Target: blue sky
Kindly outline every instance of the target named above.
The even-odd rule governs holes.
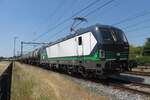
[[[62,21],[67,18],[74,14],[76,12],[85,7],[90,3],[94,1],[95,0],[0,0],[0,35],[1,33],[0,40],[0,56],[12,56],[13,54],[13,38],[18,35],[17,44],[17,48],[16,52],[20,50],[20,41],[31,41],[37,37],[41,34],[46,32],[46,31]],[[143,12],[150,12],[150,0],[116,0],[110,4],[102,9],[99,10],[87,17],[88,23],[83,23],[79,26],[77,27],[84,27],[97,23],[106,24],[111,25],[129,17],[130,18]],[[142,45],[147,37],[150,37],[150,14],[146,15],[127,22],[116,25],[115,26],[120,28],[123,29],[127,36],[130,43],[130,44],[137,45]],[[68,22],[47,33],[37,40],[36,42],[50,42],[55,40],[61,37],[63,37],[69,33],[69,27],[62,32],[56,35],[54,35],[65,27],[69,25],[74,21],[70,20]],[[87,14],[87,13],[100,6],[110,0],[102,0],[96,4],[85,11],[77,15],[78,16],[83,16]],[[26,45],[25,47],[25,51],[28,51],[35,48],[35,47]],[[133,26],[132,27],[128,27],[129,26]],[[143,21],[146,20],[145,22]],[[127,28],[125,29],[126,26]],[[143,28],[146,27],[148,28]]]

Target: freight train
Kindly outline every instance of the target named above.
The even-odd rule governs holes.
[[[129,70],[129,62],[128,58],[129,54],[129,44],[124,32],[120,29],[109,25],[107,25],[96,24],[89,27],[76,30],[74,33],[69,35],[54,42],[50,43],[46,46],[44,46],[20,57],[19,58],[20,61],[29,64],[41,65],[54,70],[64,71],[70,74],[78,73],[85,77],[90,76],[95,77],[99,76],[99,77],[103,76],[107,76],[113,74],[117,74],[123,71]]]

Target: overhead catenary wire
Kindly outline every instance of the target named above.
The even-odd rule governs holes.
[[[57,22],[61,20],[63,18],[64,14],[66,11],[65,9],[67,9],[65,8],[62,9],[62,14],[59,14],[55,21],[57,21]],[[66,5],[67,8],[68,9],[72,7],[74,3],[75,4],[78,3],[74,1],[76,0],[70,0],[71,2],[71,4],[67,7]],[[64,2],[61,3],[62,6],[62,3],[66,3]],[[49,28],[51,25],[50,23]],[[59,5],[58,8],[60,8]],[[64,0],[62,0],[62,1],[63,1]],[[71,11],[71,10],[70,9],[70,11]]]
[[[149,29],[150,28],[149,24],[148,26],[140,27],[141,28],[136,28],[131,30],[127,30],[126,32],[130,32],[137,31],[143,29],[141,30],[145,29]]]
[[[98,7],[91,11],[85,15],[83,16],[86,17],[87,17],[101,9],[108,5],[114,1],[116,0],[109,0],[109,1]],[[69,26],[67,26],[65,27],[58,32],[56,33],[52,36],[50,37],[52,37],[66,30]],[[82,23],[82,21],[80,22],[76,25],[75,26],[75,27]]]
[[[66,26],[54,34],[50,36],[52,37],[55,37],[56,36],[67,29],[69,29],[67,28],[71,25],[68,25]]]
[[[125,18],[126,19],[120,20],[120,21],[113,24],[111,25],[118,25],[129,21],[134,20],[138,18],[142,17],[146,15],[149,15],[150,13],[150,11],[144,11],[134,16]]]
[[[84,17],[88,17],[90,15],[103,8],[108,5],[114,1],[116,0],[111,0],[107,2],[102,5],[91,11],[85,15],[84,16]],[[79,22],[75,27],[81,24],[83,22]]]
[[[149,9],[148,11],[144,10],[146,11],[141,12],[138,14],[131,17],[128,17],[122,20],[120,20],[120,21],[113,24],[111,25],[119,25],[126,22],[135,20],[142,17],[150,14],[150,13]],[[150,19],[149,19],[142,21],[135,24],[129,25],[125,27],[122,28],[125,29],[125,30],[131,28],[129,27],[133,27],[138,26],[138,25],[148,21],[150,21]],[[137,31],[142,29],[146,29],[150,28],[149,26],[145,26],[141,28],[131,29],[133,30],[128,30],[125,32],[132,32]]]
[[[49,32],[54,30],[61,25],[67,22],[77,15],[81,13],[87,9],[91,7],[97,3],[101,1],[102,0],[97,0],[93,1],[93,2],[89,4],[85,7],[75,13],[71,16],[69,17],[57,24],[53,27],[49,29],[45,32],[39,35],[37,38],[33,39],[33,41],[35,41],[42,37],[43,36],[45,35],[43,34],[49,33]]]
[[[144,12],[143,14],[143,12],[139,14],[132,17],[129,17],[125,19],[120,21],[121,22],[118,22],[115,24],[114,25],[120,24],[128,21],[134,20],[143,16],[150,14],[150,12]],[[64,27],[63,29],[56,33],[58,34],[66,29],[68,27]],[[127,26],[127,28],[131,27],[129,26]],[[81,22],[78,24],[77,25],[81,24]],[[136,24],[132,25],[131,26],[136,26],[134,25]],[[147,20],[143,21],[144,22]],[[149,27],[144,27],[147,28]],[[140,25],[140,22],[139,23]]]
[[[112,24],[113,25],[118,25],[126,22],[131,21],[136,19],[150,14],[150,11],[146,11],[142,12],[132,17],[129,17],[122,20],[116,23]],[[145,19],[147,20],[144,20],[135,24],[127,26],[128,27],[124,27],[124,29],[128,29],[130,27],[134,27],[139,25],[137,24],[142,24],[146,22],[149,22],[150,20],[150,19]],[[141,28],[137,28],[132,30],[127,31],[127,32],[131,32],[143,29],[149,29],[150,27],[150,26],[145,26]],[[77,25],[81,24],[81,23],[80,21]],[[140,37],[141,37],[141,36],[140,35]],[[135,38],[135,37],[134,36],[134,38]],[[136,38],[137,38],[137,37],[136,36]]]
[[[146,19],[146,20],[141,21],[134,24],[123,27],[122,28],[122,29],[126,29],[125,30],[130,28],[138,26],[142,24],[144,24],[148,22],[150,22],[150,19]]]
[[[41,22],[37,28],[33,33],[36,33],[39,30],[39,28],[41,28],[42,25],[45,24],[48,20],[55,16],[56,12],[58,12],[59,9],[61,9],[62,6],[63,6],[62,3],[64,3],[65,1],[62,1],[58,5],[57,4],[53,11],[48,15],[48,19],[46,18],[43,22]],[[59,9],[58,8],[59,8]]]
[[[143,12],[139,14],[132,17],[129,17],[117,23],[116,24],[116,25],[119,24],[129,21],[142,17],[146,15],[150,14],[150,12]],[[63,29],[56,33],[57,34],[58,34],[66,29],[68,27],[64,27]],[[138,24],[143,23],[149,20],[150,19],[146,20],[145,20],[141,22],[136,23]],[[125,28],[129,28],[131,26],[137,26],[135,24],[133,25],[128,26]],[[143,29],[144,28],[145,29],[150,27],[148,26],[141,28]],[[133,29],[135,30],[130,30],[132,31],[141,30],[139,29]],[[76,25],[76,26],[80,24],[81,24],[81,22]],[[88,14],[84,15],[86,16],[87,15],[88,17]],[[93,10],[92,12],[94,12]],[[129,32],[128,30],[127,32]],[[115,24],[114,23],[114,25],[115,25]]]
[[[125,32],[128,33],[134,32],[147,29],[150,29],[150,26],[149,25],[140,27],[138,28],[130,29],[130,26],[133,27],[134,27],[141,24],[145,22],[146,22],[150,21],[150,19],[148,19],[141,21],[136,23],[136,24],[129,25],[129,26],[125,27]],[[148,34],[147,36],[143,36],[143,31],[140,36],[139,34],[138,37],[136,33],[136,36],[130,36],[130,38],[141,38],[148,37]],[[129,29],[131,30],[126,30]],[[135,25],[136,26],[134,26],[134,25]],[[144,33],[145,33],[145,32],[144,31]],[[149,34],[149,36],[150,36],[150,35]]]
[[[107,2],[102,5],[91,11],[85,15],[83,16],[86,17],[87,17],[92,14],[106,6],[116,0],[111,0]],[[80,21],[75,27],[82,23],[82,21]]]
[[[148,36],[149,35],[143,36],[142,34],[140,35],[139,35],[135,37],[136,36],[132,36],[129,38],[135,38],[133,39],[137,38],[141,38],[150,37],[150,35]]]

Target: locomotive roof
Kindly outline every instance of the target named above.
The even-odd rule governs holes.
[[[86,28],[82,28],[78,29],[75,33],[71,34],[68,35],[53,42],[49,43],[46,47],[51,46],[53,45],[61,42],[74,37],[82,34],[90,31],[96,30],[96,27],[103,28],[117,28],[110,25],[108,25],[96,24],[91,26],[90,26]]]

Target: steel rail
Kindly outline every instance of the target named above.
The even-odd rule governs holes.
[[[146,76],[150,76],[150,72],[146,72],[136,71],[126,71],[128,72],[124,72],[124,74],[130,74],[135,75]]]
[[[114,88],[124,89],[128,91],[141,94],[150,96],[150,89],[150,84],[141,83],[132,81],[126,80],[115,78],[109,78],[111,79],[116,82],[113,82],[109,81],[109,85],[116,87]],[[142,89],[143,88],[148,89],[149,91],[146,91]],[[127,85],[123,84],[125,83],[129,83]],[[137,88],[137,86],[140,87],[140,88]],[[121,84],[120,82],[121,80]],[[141,88],[141,90],[139,89]]]
[[[147,95],[150,96],[150,92],[144,91],[139,90],[134,88],[134,89],[129,87],[118,84],[112,83],[110,83],[110,85],[115,87],[116,88],[123,89],[131,92],[138,93],[143,95]]]

